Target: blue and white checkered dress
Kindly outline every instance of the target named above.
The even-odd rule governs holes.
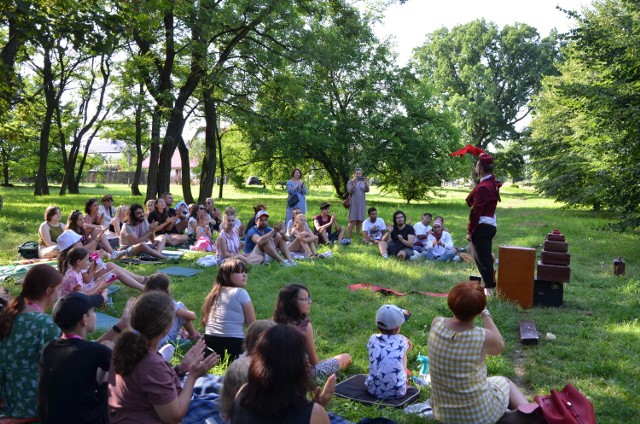
[[[435,417],[439,420],[452,424],[473,424],[494,423],[506,412],[509,400],[509,383],[505,377],[487,377],[486,364],[482,355],[482,348],[485,338],[485,329],[478,327],[462,332],[457,332],[445,326],[445,318],[439,317],[434,320],[429,336],[429,366],[432,388],[431,401]]]

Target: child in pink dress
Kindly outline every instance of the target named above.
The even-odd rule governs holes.
[[[111,273],[106,273],[94,280],[94,276],[96,271],[96,261],[89,254],[88,250],[83,247],[74,247],[69,252],[65,260],[61,265],[61,270],[63,273],[63,281],[60,295],[65,296],[70,293],[76,291],[80,291],[88,295],[97,294],[101,294],[107,300],[108,287],[117,277]]]

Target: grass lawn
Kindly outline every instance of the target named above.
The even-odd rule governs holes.
[[[599,423],[637,422],[640,415],[640,326],[640,273],[637,263],[640,242],[637,233],[611,233],[598,230],[608,220],[587,211],[564,210],[551,200],[541,198],[529,189],[504,187],[498,211],[498,232],[493,244],[496,255],[500,244],[539,248],[546,234],[556,227],[564,233],[570,245],[572,277],[564,289],[564,305],[559,308],[538,307],[526,310],[499,299],[491,299],[488,306],[506,341],[505,353],[487,360],[490,375],[504,375],[514,380],[530,398],[571,383],[592,400]],[[414,348],[409,354],[409,366],[417,371],[416,355],[427,353],[427,341],[430,322],[437,316],[450,316],[445,299],[411,295],[392,299],[365,291],[349,292],[346,285],[364,282],[386,286],[401,291],[420,290],[445,293],[456,283],[478,273],[471,264],[399,263],[382,259],[373,248],[362,245],[354,239],[354,245],[335,247],[332,259],[300,262],[298,267],[288,268],[272,265],[254,267],[250,270],[248,288],[259,319],[271,316],[278,290],[287,283],[298,282],[307,286],[313,298],[312,317],[320,358],[344,352],[352,354],[354,362],[340,380],[349,375],[368,372],[366,341],[376,329],[373,322],[377,308],[384,303],[393,303],[412,312],[412,319],[404,325],[401,332],[412,340]],[[0,188],[5,203],[0,215],[0,264],[5,265],[16,259],[16,247],[26,240],[37,240],[37,228],[42,221],[45,208],[53,202],[61,206],[65,218],[72,210],[83,209],[86,199],[112,193],[115,198],[114,206],[143,200],[130,196],[126,186],[110,186],[106,188],[83,187],[81,195],[34,197],[30,188]],[[368,197],[368,206],[376,206],[381,217],[388,223],[393,212],[400,208],[416,223],[425,211],[443,216],[457,246],[464,246],[468,209],[464,201],[467,189],[445,189],[430,201],[408,206],[392,194],[371,193]],[[225,186],[225,197],[217,206],[235,205],[243,222],[250,216],[254,203],[270,205],[271,222],[284,219],[286,197],[281,189],[250,188],[240,191]],[[201,316],[200,310],[204,297],[211,287],[216,270],[210,268],[194,277],[172,279],[172,294]],[[425,422],[397,411],[376,409],[334,398],[328,409],[356,422],[363,417],[383,416],[402,423]],[[321,201],[330,200],[340,223],[346,225],[346,212],[328,188],[310,187],[308,219],[316,214]],[[525,319],[534,320],[541,336],[537,346],[522,346],[518,340],[518,323]],[[611,276],[612,259],[618,256],[627,259],[626,277]],[[120,313],[127,297],[136,293],[126,288],[114,297],[113,315]],[[132,269],[145,276],[157,270],[157,266],[140,265]],[[190,254],[179,265],[192,267],[196,254]],[[425,387],[420,399],[428,399],[430,390]],[[545,340],[545,333],[554,333],[556,340]],[[6,287],[13,293],[17,292],[16,285]]]

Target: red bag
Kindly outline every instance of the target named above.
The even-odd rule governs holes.
[[[595,424],[596,422],[594,409],[592,403],[580,392],[569,383],[561,391],[551,390],[551,394],[546,396],[536,396],[535,400],[542,410],[543,415],[548,424]]]

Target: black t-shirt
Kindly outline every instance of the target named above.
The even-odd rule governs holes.
[[[96,374],[98,368],[108,372],[111,359],[111,349],[101,344],[78,339],[61,339],[53,339],[44,347],[40,360],[40,375],[38,397],[38,406],[40,419],[43,424],[52,423],[108,423],[107,404],[107,383],[97,385]]]
[[[398,241],[398,236],[401,235],[404,240],[408,240],[408,235],[415,235],[415,231],[413,227],[410,225],[406,225],[400,230],[395,228],[391,231],[390,236],[391,240],[396,241]]]
[[[150,213],[147,219],[147,220],[151,225],[155,220],[156,222],[157,220],[158,224],[163,224],[166,220],[167,219],[163,220],[158,212],[154,210],[154,211]],[[169,233],[169,231],[165,226],[164,228],[156,232],[156,234],[164,234]]]
[[[176,215],[177,213],[176,209],[172,208],[168,208],[168,217],[172,217]],[[175,224],[174,224],[172,228],[166,232],[173,234],[180,234]],[[180,215],[180,219],[183,219],[183,217],[187,219],[187,215],[181,214]]]

